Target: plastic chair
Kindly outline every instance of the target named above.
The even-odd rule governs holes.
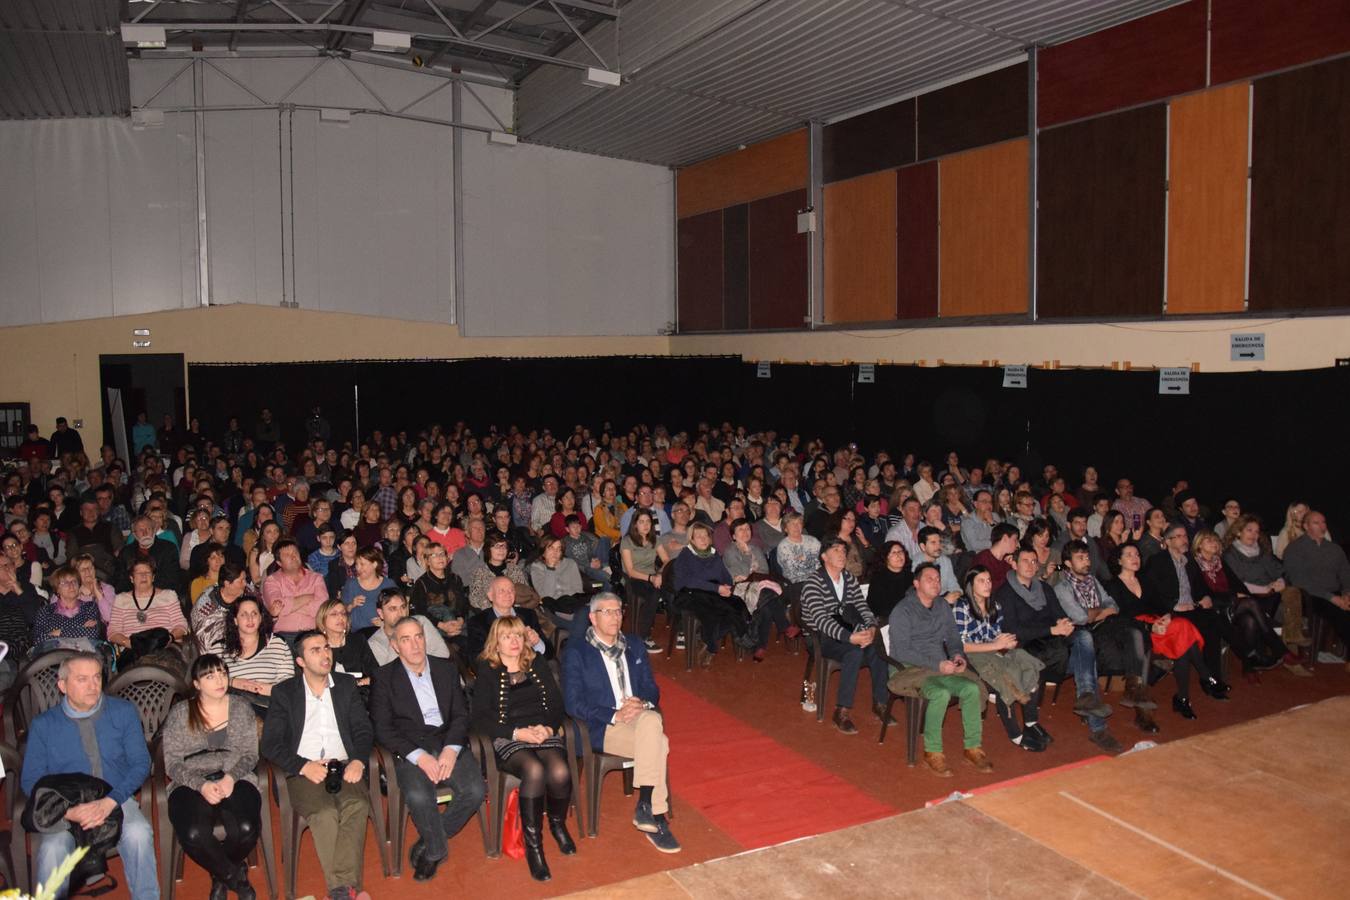
[[[492,738],[477,732],[470,734],[470,743],[483,767],[487,790],[487,800],[491,821],[487,824],[489,841],[486,847],[488,858],[498,858],[502,852],[505,800],[511,790],[519,787],[520,782],[517,777],[501,770],[498,766],[492,744]],[[585,833],[582,805],[578,797],[580,783],[576,750],[573,738],[574,731],[568,722],[564,726],[565,751],[573,787],[571,806],[575,810],[578,832]]]
[[[176,674],[154,665],[137,665],[120,672],[107,687],[106,694],[127,700],[135,706],[140,717],[147,744],[154,741],[167,718],[174,703],[189,696],[189,689],[185,682]]]
[[[588,837],[595,838],[598,834],[601,787],[605,776],[614,771],[622,771],[625,796],[631,796],[634,790],[632,764],[633,758],[594,750],[587,727],[582,721],[569,717],[567,721],[567,731],[572,734],[573,728],[581,746],[587,803],[587,819],[590,828],[585,831]],[[671,806],[667,816],[674,819],[673,796],[671,792]],[[578,829],[582,830],[581,816],[578,810]],[[669,790],[669,777],[667,773],[667,785]]]
[[[815,684],[816,702],[816,718],[818,723],[824,721],[826,704],[825,699],[830,676],[839,671],[841,667],[838,661],[827,658],[823,653],[819,632],[809,631],[803,629],[803,636],[806,653],[805,666],[803,674],[801,693],[805,694],[807,683]],[[805,698],[801,695],[799,702]]]
[[[396,755],[377,744],[371,758],[377,759],[384,773],[387,787],[387,804],[388,824],[383,837],[393,877],[398,877],[402,874],[403,853],[409,816],[407,807],[398,784],[395,766]],[[485,803],[477,812],[485,854],[493,857],[485,799]]]
[[[45,653],[29,662],[19,673],[4,702],[4,729],[6,742],[21,750],[25,742],[29,725],[36,716],[60,702],[62,696],[57,684],[60,663],[75,653],[71,650],[61,649]]]
[[[18,782],[22,761],[18,751],[8,744],[0,744],[0,764],[3,764],[6,795],[6,806],[10,831],[4,844],[8,849],[6,856],[0,859],[0,874],[4,876],[6,888],[22,890],[31,890],[25,832],[19,821],[21,813],[21,794]]]
[[[273,766],[270,777],[279,804],[282,835],[282,858],[280,862],[284,870],[282,881],[286,900],[295,900],[296,892],[295,887],[298,874],[298,856],[302,835],[309,827],[307,819],[294,808],[291,802],[285,773]],[[384,807],[380,802],[379,757],[373,750],[367,761],[366,771],[369,800],[368,817],[374,826],[383,876],[389,877],[391,872],[386,834]],[[390,792],[392,801],[394,779],[389,773]]]

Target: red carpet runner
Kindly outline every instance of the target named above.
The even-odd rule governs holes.
[[[842,779],[669,680],[658,676],[662,708],[672,749],[669,763],[672,792],[680,804],[691,804],[716,827],[749,850],[867,822],[895,814],[897,810],[869,796]]]

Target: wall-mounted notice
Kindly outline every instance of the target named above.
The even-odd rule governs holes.
[[[766,379],[771,378],[771,363],[767,361],[758,361],[756,373],[757,378]]]
[[[1159,372],[1159,394],[1164,395],[1189,395],[1190,379],[1191,370],[1187,368],[1161,368]]]
[[[1003,367],[1003,380],[1002,384],[1003,388],[1018,388],[1023,389],[1027,388],[1028,380],[1028,365],[1009,365]]]
[[[1234,361],[1265,361],[1265,333],[1231,333],[1230,338],[1230,358]]]
[[[875,380],[875,364],[859,364],[858,369],[858,384],[872,384]]]

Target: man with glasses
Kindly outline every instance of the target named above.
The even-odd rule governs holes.
[[[1164,552],[1154,553],[1144,564],[1139,576],[1146,596],[1158,597],[1158,605],[1169,607],[1174,615],[1190,620],[1199,631],[1204,641],[1203,653],[1206,665],[1217,680],[1212,688],[1201,685],[1215,699],[1225,699],[1230,687],[1222,681],[1223,671],[1221,649],[1224,643],[1233,644],[1237,637],[1232,625],[1222,611],[1215,606],[1198,565],[1190,554],[1191,540],[1182,522],[1168,524],[1163,533]]]
[[[640,791],[632,822],[660,852],[675,853],[682,849],[668,825],[667,759],[669,744],[658,708],[659,691],[652,674],[647,650],[642,641],[628,640],[621,634],[622,604],[615,594],[601,591],[590,600],[590,624],[583,637],[567,641],[563,655],[563,686],[567,713],[587,724],[593,749],[634,759],[634,783]]]

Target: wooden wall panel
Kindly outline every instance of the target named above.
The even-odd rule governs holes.
[[[828,185],[824,189],[824,286],[825,320],[832,323],[892,320],[896,313],[896,172],[887,170],[869,175]]]
[[[1022,63],[942,88],[917,98],[918,159],[926,159],[987,145],[1026,135],[1028,131],[1028,66]]]
[[[939,255],[938,204],[939,198],[938,163],[931,162],[897,169],[897,318],[902,319],[932,318],[938,316],[938,271]]]
[[[1038,121],[1044,127],[1200,89],[1205,86],[1207,0],[1190,1],[1041,51],[1038,60]]]
[[[1212,0],[1211,83],[1220,83],[1314,61],[1350,51],[1350,0],[1296,0],[1290,3],[1271,0]]]
[[[1247,203],[1247,165],[1249,86],[1246,82],[1189,95],[1172,101],[1170,108],[1167,297],[1167,313],[1241,312],[1244,308]]]
[[[723,328],[723,244],[722,211],[716,211],[681,219],[677,222],[677,304],[679,319],[679,330],[683,332],[717,330]]]
[[[1103,317],[1161,315],[1162,307],[1165,236],[1166,107],[1158,104],[1042,131],[1039,149],[1038,315],[1045,317]]]
[[[822,133],[823,180],[828,183],[907,164],[915,161],[915,100],[909,99],[826,126]]]
[[[741,204],[723,209],[723,327],[728,330],[743,330],[749,327],[749,262],[748,205]]]
[[[801,129],[679,170],[677,177],[677,216],[681,218],[807,187],[808,180],[808,137],[805,129]]]
[[[753,329],[774,328],[800,328],[809,310],[809,236],[796,232],[796,213],[808,204],[807,191],[800,190],[753,202],[749,206],[749,327]]]
[[[1257,80],[1254,93],[1250,289],[1250,309],[1257,310],[1350,307],[1350,170],[1350,57]]]
[[[1023,138],[948,157],[940,161],[941,317],[1027,313],[1029,305],[1029,141]]]

